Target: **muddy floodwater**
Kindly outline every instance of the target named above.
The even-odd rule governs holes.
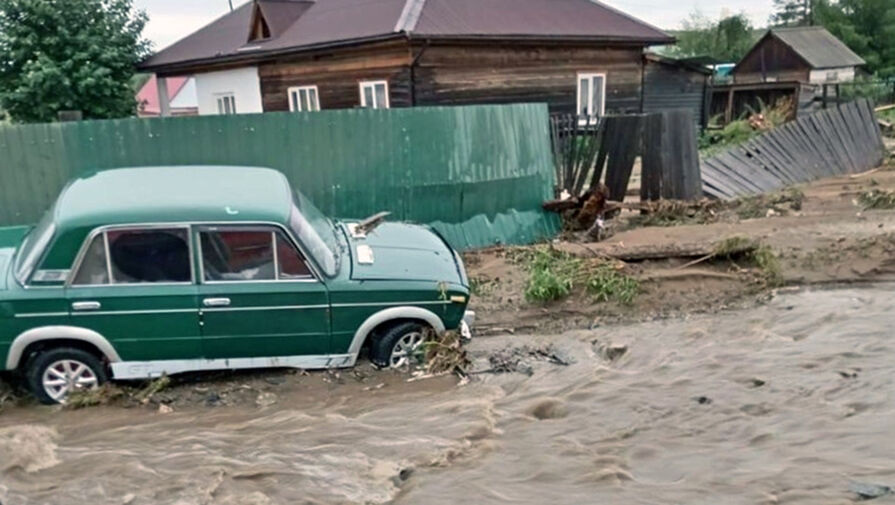
[[[148,409],[99,408],[71,412],[39,407],[19,408],[0,414],[0,504],[41,504],[401,504],[509,504],[682,503],[690,504],[853,503],[850,482],[895,485],[895,285],[881,285],[870,288],[802,292],[779,296],[766,306],[747,311],[554,335],[480,338],[470,346],[481,368],[488,368],[487,355],[507,347],[553,345],[576,362],[568,366],[532,359],[528,373],[482,374],[459,388],[451,378],[405,383],[374,390],[347,387],[289,396],[268,407],[192,407],[164,415]],[[893,503],[885,497],[873,503]]]

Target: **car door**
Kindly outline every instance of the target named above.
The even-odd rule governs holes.
[[[325,284],[315,277],[299,248],[283,230],[276,226],[221,225],[196,227],[196,240],[199,245],[201,283],[199,287],[200,321],[205,353],[208,358],[245,358],[324,355],[329,353],[330,320],[329,315],[329,297]]]
[[[96,331],[111,342],[123,361],[145,361],[201,358],[203,352],[197,306],[197,288],[191,259],[192,242],[188,226],[145,226],[135,225],[101,229],[91,234],[85,242],[66,290],[66,297],[70,305],[72,325]]]

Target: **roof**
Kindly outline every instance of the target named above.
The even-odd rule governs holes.
[[[157,223],[190,221],[235,222],[247,221],[287,223],[292,204],[291,188],[281,172],[265,168],[222,166],[161,166],[105,170],[86,175],[72,181],[62,193],[55,208],[57,226],[62,229],[72,229],[122,223]]]
[[[156,116],[160,114],[160,109],[157,76],[153,74],[140,89],[136,95],[136,99],[139,106],[139,114],[142,116]],[[170,77],[166,79],[169,102],[175,108],[174,101],[182,103],[185,108],[197,108],[198,104],[195,96],[191,97],[181,97],[181,91],[188,92],[192,90],[193,95],[195,95],[194,81],[188,77]],[[191,83],[190,87],[186,86]]]
[[[139,67],[150,71],[178,66],[250,59],[312,49],[401,37],[424,38],[503,38],[576,39],[644,45],[672,43],[674,38],[652,26],[595,0],[252,0],[149,58]],[[269,39],[249,41],[250,31],[256,11],[262,15],[271,32]]]
[[[819,26],[810,27],[776,28],[769,31],[769,35],[774,36],[788,46],[815,69],[857,66],[863,66],[866,62],[841,41],[824,28]]]
[[[714,71],[701,64],[694,63],[687,59],[678,59],[650,52],[644,54],[644,57],[647,61],[687,70],[705,75],[712,75]]]

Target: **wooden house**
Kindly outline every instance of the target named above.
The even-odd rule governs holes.
[[[671,43],[675,40],[658,29],[594,0],[253,0],[145,60],[139,69],[163,77],[194,75],[200,114],[254,113],[272,111],[309,111],[335,108],[547,102],[552,112],[600,115],[609,112],[640,112],[644,106],[644,48]]]

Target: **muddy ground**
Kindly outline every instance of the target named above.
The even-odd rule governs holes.
[[[639,212],[626,211],[610,225],[616,230],[610,238],[598,243],[556,241],[552,247],[582,256],[599,256],[646,247],[670,251],[691,249],[691,245],[710,244],[729,237],[744,237],[770,247],[779,260],[781,280],[768,286],[756,270],[743,262],[724,260],[705,261],[686,267],[695,258],[671,255],[663,259],[626,262],[623,271],[641,281],[641,292],[632,304],[594,303],[580,290],[564,300],[547,304],[526,302],[523,292],[529,275],[512,248],[496,248],[467,255],[467,267],[476,290],[470,307],[477,312],[478,334],[554,332],[616,323],[649,320],[748,306],[765,301],[773,291],[790,287],[895,280],[895,210],[866,210],[859,198],[868,191],[895,191],[895,165],[890,164],[874,171],[856,175],[825,179],[788,190],[799,196],[796,203],[785,197],[781,203],[764,200],[671,221],[669,226],[640,226],[635,223],[643,219]]]
[[[864,210],[859,196],[871,190],[895,190],[895,163],[865,174],[821,180],[798,187],[799,204],[758,202],[745,208],[727,208],[673,222],[671,226],[641,226],[639,212],[626,211],[611,224],[615,234],[600,243],[557,241],[552,246],[584,256],[600,256],[609,252],[648,246],[664,250],[687,249],[689,245],[716,242],[724,237],[742,236],[770,246],[780,261],[781,282],[770,285],[757,269],[739,261],[725,259],[706,261],[686,267],[694,258],[674,255],[661,259],[623,263],[622,271],[640,281],[640,292],[632,303],[596,302],[580,290],[563,300],[546,304],[526,301],[523,293],[529,273],[517,259],[520,248],[498,248],[466,254],[467,267],[475,288],[470,308],[477,312],[477,336],[560,333],[568,330],[591,329],[619,323],[661,319],[753,306],[767,301],[776,291],[821,285],[895,280],[895,210]],[[148,383],[117,386],[95,400],[101,404],[167,413],[185,408],[260,407],[317,399],[324,403],[359,395],[372,396],[415,390],[416,384],[405,374],[377,370],[365,360],[356,369],[321,372],[278,370],[185,374],[173,378],[162,390],[147,395]],[[10,377],[0,378],[0,414],[30,410],[37,405]],[[426,390],[454,387],[456,378],[427,379]]]

